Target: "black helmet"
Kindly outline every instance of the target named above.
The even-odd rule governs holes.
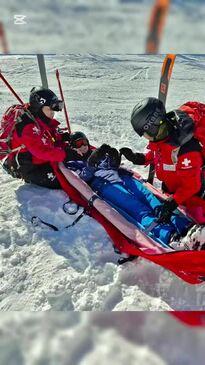
[[[156,137],[159,131],[160,126],[166,121],[166,112],[164,104],[157,98],[151,97],[144,99],[135,106],[132,112],[131,119],[131,123],[134,129],[141,138],[145,132],[151,137]]]
[[[60,111],[62,110],[64,105],[63,101],[59,100],[55,93],[52,90],[41,87],[37,88],[33,87],[30,93],[30,97],[29,101],[31,109],[34,113],[38,113],[42,108],[44,106],[49,106],[52,110],[56,111]]]
[[[88,145],[89,147],[89,142],[87,137],[86,136],[83,132],[78,131],[76,132],[71,133],[69,137],[71,138],[69,138],[70,144],[70,146],[74,148],[79,148],[83,145]]]

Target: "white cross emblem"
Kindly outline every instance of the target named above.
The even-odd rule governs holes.
[[[182,163],[182,165],[185,165],[183,166],[188,167],[191,162],[191,160],[188,160],[186,157]]]
[[[47,139],[44,137],[41,139],[44,145],[47,145],[48,143]]]
[[[53,181],[54,181],[54,180],[56,177],[52,172],[51,173],[47,173],[47,175],[48,179],[49,179]]]
[[[34,127],[33,128],[33,133],[37,135],[41,134],[40,133],[40,129],[36,126]]]

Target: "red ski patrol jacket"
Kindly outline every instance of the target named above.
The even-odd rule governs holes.
[[[32,164],[41,164],[46,163],[52,161],[56,162],[60,162],[64,160],[66,156],[65,150],[65,144],[62,140],[62,134],[59,133],[57,128],[60,123],[54,119],[50,120],[48,124],[40,119],[39,117],[35,117],[35,123],[28,118],[18,124],[15,129],[13,133],[11,144],[11,148],[13,149],[23,145],[23,147],[18,154],[24,155],[29,154],[32,159]]]
[[[149,152],[145,155],[146,161],[146,165],[154,163],[157,178],[164,183],[169,193],[173,194],[173,197],[178,205],[187,205],[190,203],[190,199],[198,194],[202,187],[202,174],[203,158],[199,141],[195,137],[181,147],[174,145],[174,144],[170,136],[166,140],[155,142],[150,142],[148,146]],[[191,103],[188,103],[181,106],[179,109],[186,112],[193,119],[198,117],[198,112],[196,108],[195,109],[191,107]],[[197,103],[194,103],[195,108]]]

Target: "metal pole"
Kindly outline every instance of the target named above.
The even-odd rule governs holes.
[[[60,93],[61,97],[64,102],[64,112],[67,125],[68,131],[70,134],[71,132],[71,130],[70,123],[67,110],[64,98],[63,91],[61,83],[60,78],[59,70],[57,68],[56,72],[56,76],[58,83]]]
[[[42,86],[47,89],[48,89],[48,83],[46,71],[44,56],[43,54],[37,54],[37,56],[38,64],[41,78]]]

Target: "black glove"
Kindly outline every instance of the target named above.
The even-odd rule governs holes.
[[[67,132],[63,132],[61,137],[63,142],[70,142],[70,134]]]
[[[129,148],[125,147],[120,149],[120,154],[125,156],[127,159],[135,164],[140,165],[144,165],[145,163],[145,157],[143,153],[135,153]]]
[[[108,154],[111,148],[111,146],[107,144],[103,144],[97,149],[99,152],[99,153],[101,156],[102,158],[107,152]]]
[[[88,165],[89,166],[93,167],[98,165],[99,162],[111,148],[109,145],[105,144],[102,145],[102,146],[93,151],[87,161]]]
[[[98,164],[105,155],[107,154],[110,156],[111,160],[111,164],[113,167],[114,168],[118,168],[121,162],[121,156],[117,149],[113,148],[110,146],[106,144],[103,144],[103,145],[94,151],[92,153],[88,159],[88,166],[97,166]]]
[[[111,164],[115,169],[119,168],[119,167],[121,163],[121,155],[118,151],[117,149],[113,148],[110,147],[110,150],[107,152],[111,159]]]
[[[175,200],[171,197],[166,200],[165,201],[161,206],[159,206],[155,209],[155,213],[158,217],[158,222],[161,223],[169,223],[169,222],[174,210],[176,209],[178,205]]]

